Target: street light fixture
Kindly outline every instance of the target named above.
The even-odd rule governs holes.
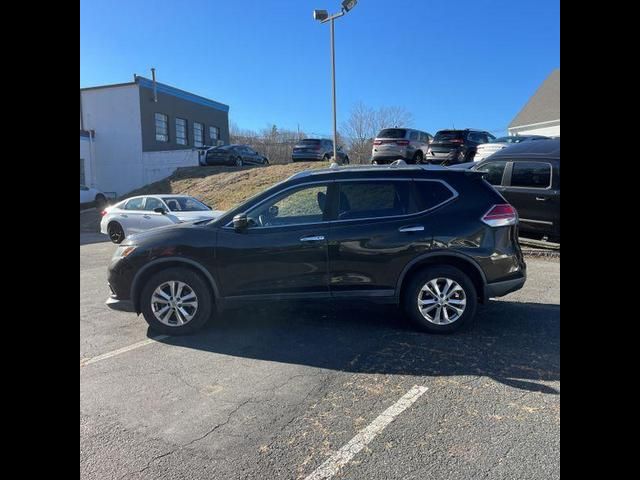
[[[332,94],[333,116],[333,162],[337,162],[337,131],[336,108],[335,68],[334,28],[334,20],[342,16],[353,8],[357,4],[357,0],[343,0],[341,11],[330,16],[326,10],[314,10],[313,15],[314,19],[323,23],[330,22],[331,26],[331,54],[332,76]]]

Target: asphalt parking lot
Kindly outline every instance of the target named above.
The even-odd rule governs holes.
[[[395,308],[371,305],[274,303],[226,312],[197,336],[176,338],[154,336],[140,316],[110,311],[103,303],[107,296],[106,266],[115,247],[99,234],[80,233],[80,401],[81,478],[86,479],[441,479],[559,479],[560,359],[560,269],[558,260],[527,258],[529,278],[524,289],[479,308],[476,325],[470,330],[451,336],[432,336],[410,330]]]

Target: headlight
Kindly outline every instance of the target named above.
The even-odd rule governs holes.
[[[124,258],[130,255],[138,247],[129,245],[127,246],[119,246],[116,250],[113,256],[113,258]]]

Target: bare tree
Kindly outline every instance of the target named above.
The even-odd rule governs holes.
[[[230,126],[230,142],[233,143],[248,145],[266,156],[271,164],[281,164],[290,162],[293,147],[298,140],[305,137],[304,132],[281,129],[275,125],[270,125],[266,127],[259,132],[239,128],[234,122]]]
[[[410,126],[413,122],[413,118],[412,114],[402,107],[393,106],[389,107],[382,107],[376,110],[368,106],[361,102],[357,102],[352,108],[347,121],[343,124],[342,129],[349,140],[349,152],[352,163],[368,163],[371,156],[372,144],[373,140],[379,131],[384,128]]]

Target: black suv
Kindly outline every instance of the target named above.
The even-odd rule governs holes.
[[[499,151],[471,167],[475,170],[487,172],[484,177],[491,184],[517,209],[520,220],[520,229],[528,235],[547,237],[550,241],[560,241],[560,138],[517,143]]]
[[[108,279],[112,294],[106,304],[115,309],[141,313],[153,329],[169,334],[191,333],[204,325],[216,310],[253,301],[308,299],[364,299],[401,305],[410,319],[419,327],[430,332],[452,332],[472,320],[478,303],[522,288],[526,277],[526,267],[517,239],[517,213],[491,185],[481,178],[484,173],[433,166],[408,165],[342,167],[302,172],[266,190],[217,219],[158,228],[128,237],[118,248],[109,267]]]
[[[429,163],[435,163],[448,165],[473,161],[477,148],[480,144],[492,142],[496,137],[485,131],[469,129],[462,130],[441,130],[437,132],[430,146],[426,159]]]

